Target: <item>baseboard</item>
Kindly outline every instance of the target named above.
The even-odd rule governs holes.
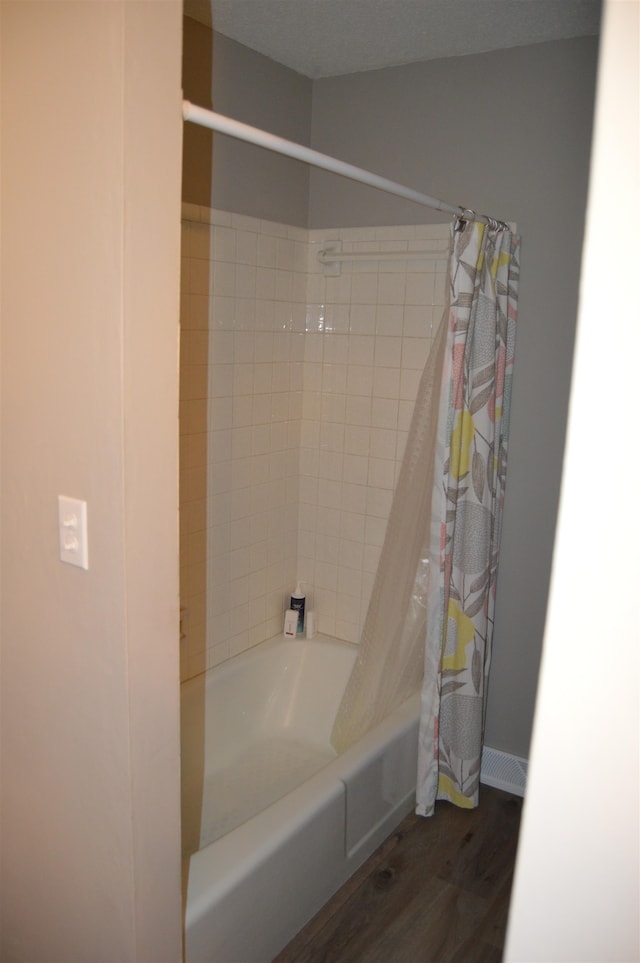
[[[489,786],[496,788],[524,797],[525,792],[528,764],[528,760],[485,746],[483,750],[480,777],[481,782]]]

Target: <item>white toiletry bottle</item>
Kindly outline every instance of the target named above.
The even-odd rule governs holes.
[[[296,611],[298,615],[297,634],[301,636],[304,632],[305,596],[298,581],[295,589],[290,598],[290,609]]]
[[[291,610],[287,610],[285,614],[284,627],[284,637],[293,639],[297,636],[298,616],[298,612]]]
[[[306,611],[306,638],[311,639],[315,638],[316,632],[316,624],[315,611],[311,609]]]

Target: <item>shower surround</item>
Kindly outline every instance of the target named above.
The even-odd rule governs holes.
[[[187,204],[183,206],[180,439],[181,594],[182,614],[181,675],[185,680],[281,632],[286,599],[299,577],[324,634],[357,643],[366,611],[418,384],[445,301],[446,261],[449,225],[309,230]],[[338,241],[344,253],[397,252],[398,258],[362,259],[325,270],[316,255]],[[402,259],[402,252],[435,252],[428,258]]]

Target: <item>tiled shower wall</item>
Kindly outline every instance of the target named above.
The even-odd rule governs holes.
[[[446,251],[449,227],[441,225],[311,231],[184,204],[181,340],[180,479],[181,535],[182,675],[185,679],[282,631],[284,604],[298,577],[302,580],[321,632],[357,642],[368,602],[419,379],[444,305],[446,255],[344,262],[337,274],[319,264],[317,254],[329,241],[341,243],[343,253]]]

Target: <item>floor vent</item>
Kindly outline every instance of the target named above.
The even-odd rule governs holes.
[[[485,746],[483,750],[481,769],[481,783],[524,797],[528,765],[528,760]]]

